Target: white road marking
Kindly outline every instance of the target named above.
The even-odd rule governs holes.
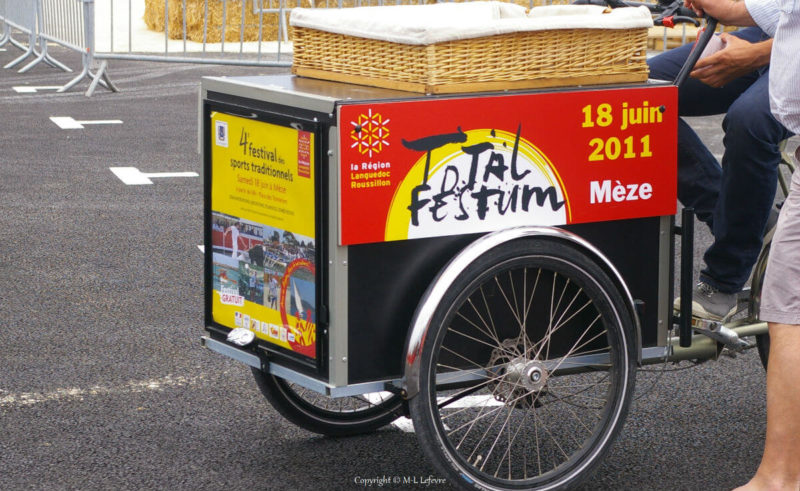
[[[475,408],[494,406],[501,406],[503,403],[494,399],[492,396],[467,396],[446,406],[450,409],[456,408],[477,407]],[[414,433],[413,421],[409,418],[405,417],[400,417],[391,423],[391,426],[401,431],[408,433]],[[438,398],[439,403],[446,401],[447,397]],[[444,429],[448,429],[446,424]]]
[[[401,417],[390,424],[401,431],[408,433],[414,433],[414,429],[413,422],[410,418],[406,417]]]
[[[122,120],[96,120],[78,121],[71,117],[50,117],[50,120],[62,129],[83,129],[84,125],[107,124],[122,124]]]
[[[198,376],[193,377],[168,375],[163,377],[149,380],[133,381],[117,386],[95,386],[88,388],[61,388],[46,392],[27,392],[13,393],[0,389],[0,407],[13,407],[30,406],[50,402],[81,400],[95,396],[129,394],[163,390],[168,388],[194,385],[200,383],[204,377]]]
[[[504,405],[503,403],[494,399],[494,397],[488,395],[486,396],[467,396],[446,406],[449,408],[483,407],[498,406]],[[446,401],[448,398],[438,398],[439,403]]]
[[[61,86],[13,86],[12,89],[18,93],[36,93],[40,90],[57,90],[61,88]]]
[[[204,245],[199,245],[197,246],[201,252],[202,253],[204,254],[205,252]]]
[[[152,178],[183,177],[197,177],[200,175],[195,172],[175,172],[145,173],[134,167],[111,167],[110,170],[121,180],[127,185],[144,185],[153,184]]]

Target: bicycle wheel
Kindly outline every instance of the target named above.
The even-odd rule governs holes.
[[[401,415],[402,399],[397,395],[387,392],[379,392],[357,396],[334,398],[326,396],[253,368],[253,374],[262,393],[270,404],[285,418],[296,425],[312,432],[329,436],[348,436],[372,431],[388,424]]]
[[[771,243],[771,237],[769,242],[765,243],[753,270],[752,277],[750,295],[750,321],[757,322],[760,311],[761,295]],[[768,333],[756,335],[756,341],[757,349],[763,368],[767,370],[770,344],[770,338]]]
[[[750,305],[750,320],[754,322],[759,319],[761,294],[773,233],[769,233],[766,239],[752,273]],[[791,156],[785,151],[788,140],[784,140],[780,144],[781,159],[778,165],[778,192],[781,197],[776,208],[780,209],[789,192],[791,177],[796,168]],[[763,368],[767,370],[770,344],[769,333],[756,335],[757,349]],[[773,229],[777,222],[777,214],[767,222],[767,230]],[[781,167],[785,167],[788,172],[784,172]]]
[[[410,401],[411,415],[423,449],[439,471],[466,489],[559,489],[574,486],[593,471],[605,455],[623,423],[633,394],[635,374],[632,320],[615,285],[597,264],[573,245],[537,238],[512,241],[490,250],[468,266],[453,283],[433,314],[431,328],[423,344],[419,395]]]

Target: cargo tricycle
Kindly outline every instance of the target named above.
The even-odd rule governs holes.
[[[691,299],[693,220],[687,209],[676,226],[677,82],[652,81],[433,95],[289,75],[204,78],[202,82],[201,137],[205,176],[205,347],[250,366],[262,394],[288,421],[314,432],[335,437],[369,432],[409,415],[424,453],[449,482],[467,489],[559,489],[574,486],[598,465],[622,427],[632,398],[637,368],[648,364],[710,359],[758,346],[766,364],[767,328],[758,318],[758,302],[768,246],[762,253],[736,319],[725,323],[692,323],[688,301],[675,313],[674,298]],[[680,271],[678,296],[672,284]]]

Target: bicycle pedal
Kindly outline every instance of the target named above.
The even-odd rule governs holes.
[[[704,335],[722,344],[732,352],[737,353],[753,346],[745,340],[739,337],[736,332],[724,326],[721,322],[693,317],[691,323],[693,329],[700,334]]]

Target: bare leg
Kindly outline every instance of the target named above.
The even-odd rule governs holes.
[[[755,476],[745,485],[736,489],[745,491],[768,490],[773,491],[800,490],[800,383],[800,326],[783,324],[769,323],[770,347],[767,376],[767,425],[765,447],[763,457]]]

